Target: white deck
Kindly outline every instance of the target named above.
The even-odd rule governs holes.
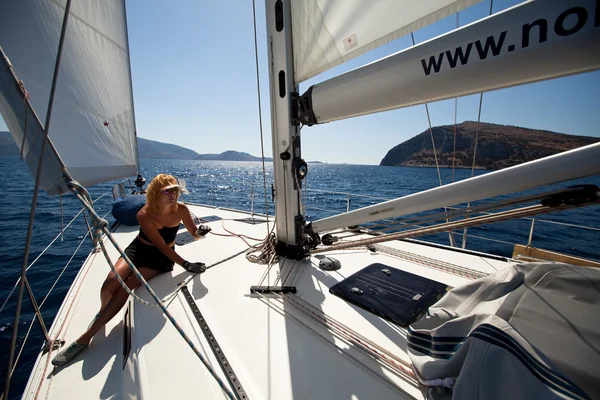
[[[406,353],[406,330],[352,305],[329,293],[329,287],[368,265],[379,262],[454,286],[466,282],[468,278],[378,252],[363,250],[347,250],[325,253],[341,261],[342,269],[330,273],[320,270],[316,256],[299,263],[292,260],[281,261],[267,272],[267,266],[249,263],[243,254],[220,264],[193,279],[188,285],[189,290],[250,399],[379,399],[422,398],[421,392],[412,380],[392,372],[370,356],[309,318],[288,301],[275,296],[250,295],[250,285],[281,285],[280,274],[298,289],[296,296],[315,306],[317,315],[325,314],[389,351],[405,362],[410,362]],[[156,399],[219,399],[227,397],[171,323],[158,308],[130,301],[132,313],[131,350],[125,364],[123,358],[124,330],[123,319],[127,306],[94,337],[89,347],[64,368],[53,368],[46,355],[40,355],[24,394],[27,398],[68,399],[85,398],[112,399],[131,398]],[[90,255],[68,295],[51,329],[51,336],[65,339],[68,344],[82,333],[99,308],[99,289],[109,269],[102,252]],[[174,271],[151,279],[150,284],[161,299],[167,299],[168,309],[223,380],[223,373],[180,291],[174,296],[170,296],[189,274],[176,264]],[[177,247],[176,251],[185,259],[214,264],[248,247],[239,237],[209,234],[204,239]],[[505,262],[418,244],[396,241],[384,245],[437,260],[488,273],[507,266]],[[249,214],[205,207],[189,206],[197,217],[217,215],[225,220],[209,222],[213,233],[228,234],[225,230],[258,238],[267,236],[266,223],[254,225],[232,220],[236,218],[247,218]],[[120,227],[114,235],[123,248],[136,236],[138,227]],[[146,290],[142,287],[136,291],[144,299],[152,301]],[[177,241],[186,241],[189,236],[183,227]],[[109,245],[114,262],[117,257],[117,251]]]

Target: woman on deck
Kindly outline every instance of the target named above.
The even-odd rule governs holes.
[[[198,229],[194,223],[187,206],[177,202],[181,187],[173,176],[162,174],[156,176],[148,186],[146,203],[137,214],[137,219],[140,225],[140,230],[138,235],[124,251],[127,256],[134,264],[146,281],[161,273],[172,271],[175,262],[191,273],[201,273],[205,271],[205,264],[198,262],[191,263],[185,260],[174,251],[174,243],[181,221],[196,240],[200,238],[208,231]],[[110,271],[101,288],[101,306],[100,310],[84,334],[71,344],[62,350],[52,361],[52,365],[59,366],[64,365],[72,360],[76,355],[87,347],[90,341],[100,328],[112,319],[127,301],[128,293],[120,284],[115,273]],[[121,256],[115,264],[115,270],[131,290],[140,285],[140,281],[132,272],[126,261]]]

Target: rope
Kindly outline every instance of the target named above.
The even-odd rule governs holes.
[[[261,107],[260,86],[259,69],[258,54],[257,35],[256,12],[255,0],[253,0],[253,20],[254,36],[255,58],[256,71],[257,89],[258,114],[259,118],[259,123],[261,146],[262,159],[263,181],[264,190],[265,206],[265,213],[267,221],[267,232],[269,232],[268,203],[267,195],[266,178],[265,158],[264,149],[263,131],[262,124],[262,111]]]
[[[269,264],[272,259],[274,262],[278,262],[278,258],[275,251],[277,242],[277,236],[272,232],[270,232],[267,238],[253,250],[247,252],[246,257],[247,260],[252,263],[263,264]],[[259,255],[255,255],[252,253],[256,253],[259,252]]]

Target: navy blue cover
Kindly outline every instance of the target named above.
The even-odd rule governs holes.
[[[144,205],[146,201],[146,195],[130,195],[123,199],[118,199],[113,203],[112,214],[117,221],[125,225],[134,226],[139,224],[136,217],[138,212]]]
[[[431,305],[437,302],[446,292],[447,285],[379,263],[374,263],[353,274],[330,288],[331,293],[355,305],[383,318],[402,326],[407,326],[422,317]]]

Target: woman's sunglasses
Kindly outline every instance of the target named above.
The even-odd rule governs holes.
[[[177,194],[179,193],[179,189],[178,187],[175,187],[171,188],[165,189],[161,191],[163,194],[168,195],[173,193]]]

